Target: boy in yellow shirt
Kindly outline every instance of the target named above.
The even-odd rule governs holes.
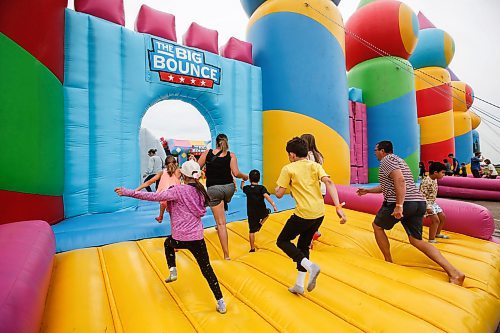
[[[321,165],[307,159],[308,150],[306,142],[302,139],[296,137],[287,142],[286,149],[290,163],[283,167],[277,182],[275,194],[278,199],[283,197],[287,188],[291,189],[296,205],[294,213],[287,221],[277,240],[277,246],[297,263],[298,276],[295,285],[287,290],[295,294],[303,294],[306,272],[310,272],[307,289],[310,293],[315,287],[317,278],[320,272],[320,267],[309,260],[309,246],[314,235],[323,221],[325,213],[324,200],[321,193],[319,181],[325,183],[327,190],[334,202],[341,225],[347,220],[341,206],[335,185]],[[291,242],[299,235],[297,247]]]

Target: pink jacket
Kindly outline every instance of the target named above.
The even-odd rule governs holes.
[[[175,240],[184,241],[200,240],[203,239],[203,227],[201,219],[206,213],[203,196],[194,186],[181,184],[170,188],[162,192],[143,192],[127,189],[123,189],[123,195],[149,201],[168,201],[171,208],[171,228],[172,236]]]

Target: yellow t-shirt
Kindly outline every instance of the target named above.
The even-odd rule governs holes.
[[[289,188],[292,192],[294,200],[296,201],[295,214],[300,217],[306,219],[315,219],[325,215],[324,200],[320,190],[320,185],[318,181],[323,177],[328,176],[321,165],[309,160],[306,159],[293,162],[283,167],[277,181],[277,185],[284,188]]]

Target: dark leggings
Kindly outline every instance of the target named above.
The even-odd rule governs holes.
[[[300,264],[303,258],[309,258],[309,247],[315,233],[319,228],[323,220],[324,216],[316,219],[304,219],[293,214],[286,223],[277,240],[277,246],[282,250],[297,263],[297,270],[299,271],[306,272],[306,269]],[[296,247],[291,241],[299,236]]]
[[[207,281],[217,301],[223,297],[223,296],[216,276],[210,264],[208,253],[204,239],[191,241],[179,241],[172,238],[172,236],[167,236],[164,243],[166,260],[169,268],[176,267],[175,254],[175,249],[187,249],[192,253],[196,260],[204,277]]]
[[[145,178],[143,183],[147,182],[149,180],[155,176],[157,174],[151,174],[153,175],[149,175]],[[152,190],[150,186],[148,186],[145,188],[148,192],[152,192]],[[158,179],[155,183],[156,187],[155,191],[156,190],[158,189],[159,181]]]

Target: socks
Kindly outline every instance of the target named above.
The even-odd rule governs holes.
[[[301,287],[304,288],[306,275],[306,272],[299,271],[298,274],[296,282],[296,285]]]
[[[304,257],[300,263],[302,266],[303,267],[308,271],[310,271],[311,267],[312,263],[313,264],[309,259],[305,258]]]

